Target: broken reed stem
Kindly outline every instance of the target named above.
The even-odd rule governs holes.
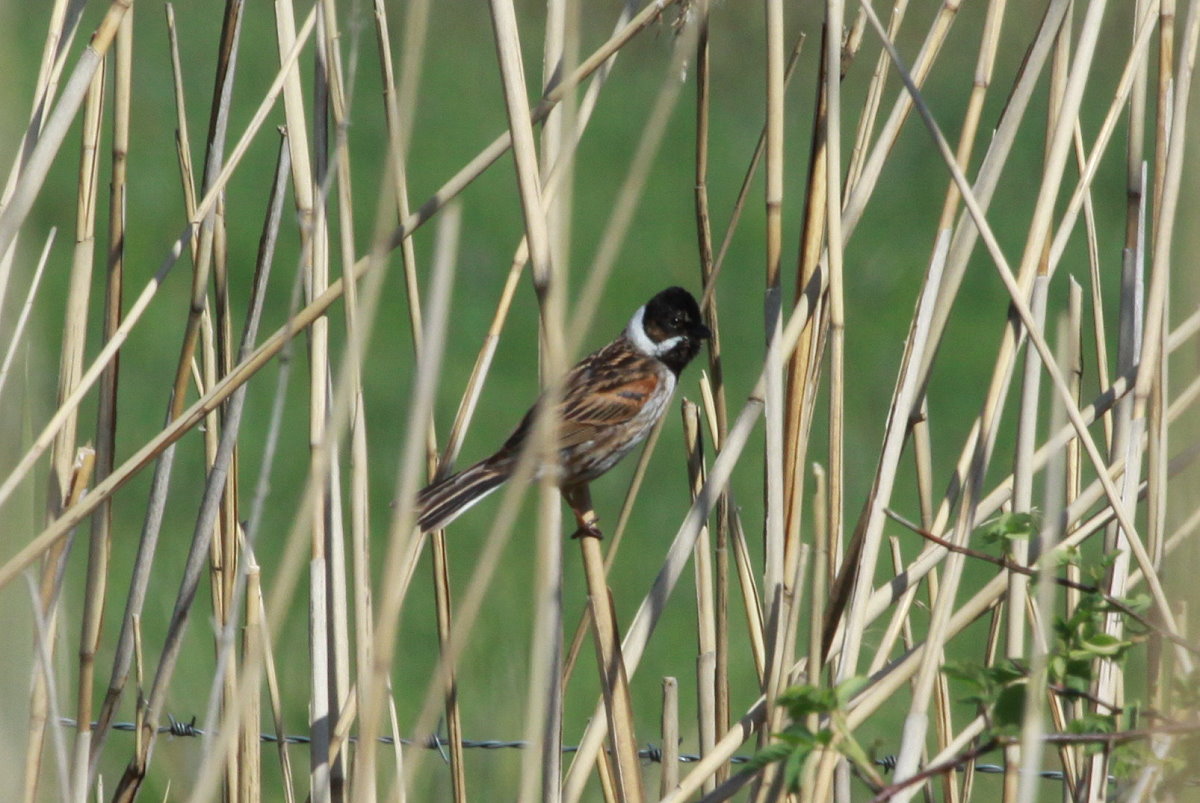
[[[716,703],[717,685],[716,668],[717,630],[711,545],[708,526],[706,522],[700,528],[694,548],[697,640],[696,679],[698,739],[701,756],[708,755],[719,736]],[[701,438],[699,408],[693,403],[684,399],[681,407],[685,447],[687,456],[687,470],[692,503],[694,503],[704,483],[705,473],[703,442]],[[707,782],[702,790],[706,793],[711,792],[715,785],[714,779]]]
[[[661,751],[659,797],[665,797],[678,782],[679,754],[678,743],[679,739],[678,682],[675,677],[664,677],[662,683],[662,708],[660,734]]]
[[[261,740],[259,735],[260,701],[260,688],[258,683],[251,681],[247,704],[243,707],[239,725],[236,761],[239,783],[235,799],[240,803],[254,803],[261,799]],[[263,631],[259,603],[260,591],[260,574],[257,566],[248,566],[246,573],[246,601],[245,626],[242,636],[242,655],[251,655],[261,652]]]

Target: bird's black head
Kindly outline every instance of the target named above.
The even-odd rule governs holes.
[[[698,354],[702,340],[710,338],[712,333],[703,323],[700,310],[694,297],[686,290],[680,287],[670,287],[657,294],[636,312],[625,333],[639,350],[660,360],[677,374]]]

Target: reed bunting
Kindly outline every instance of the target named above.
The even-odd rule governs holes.
[[[612,342],[581,360],[567,375],[557,409],[560,486],[580,525],[579,534],[599,535],[587,496],[587,483],[609,470],[647,435],[665,411],[681,371],[699,353],[701,341],[710,337],[694,297],[681,287],[670,287],[655,296],[635,312],[623,332]],[[498,452],[458,473],[433,482],[418,494],[419,527],[423,533],[443,528],[514,474],[525,442],[530,433],[537,405],[533,406]]]

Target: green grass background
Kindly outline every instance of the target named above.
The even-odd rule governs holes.
[[[908,122],[846,255],[847,442],[846,527],[851,529],[873,471],[888,401],[949,176],[916,118]],[[507,125],[485,4],[452,0],[434,5],[409,159],[409,190],[415,207]],[[619,330],[637,305],[669,283],[699,289],[692,188],[694,76],[689,74],[631,230],[585,342],[597,348]],[[136,3],[126,305],[146,283],[185,221],[174,146],[174,111],[163,12],[159,4]],[[44,234],[53,225],[60,230],[19,372],[1,398],[4,463],[13,463],[52,409],[74,219],[79,126],[69,135],[29,221],[0,329],[7,338]],[[623,50],[577,155],[569,273],[573,304],[670,61],[670,28],[657,24]],[[447,431],[523,228],[511,156],[505,156],[462,194],[463,224],[451,327],[436,410],[439,433]],[[534,579],[531,534],[518,531],[496,576],[484,614],[458,666],[464,733],[475,740],[522,737]],[[764,118],[763,25],[760,5],[727,0],[713,8],[710,197],[714,229],[720,237]],[[1005,293],[985,253],[973,258],[928,391],[939,493],[983,398],[1006,309]],[[381,559],[409,402],[413,360],[398,256],[393,257],[364,378],[371,461],[372,540]],[[187,308],[187,260],[174,270],[121,354],[118,461],[156,434],[163,418]],[[628,623],[686,509],[686,474],[677,412],[673,408],[611,579],[620,622]],[[764,219],[760,177],[732,244],[718,291],[731,415],[740,409],[761,365]],[[343,2],[343,53],[355,53],[349,138],[356,203],[356,254],[368,248],[386,144],[374,37],[368,4]],[[484,456],[502,440],[536,393],[536,302],[525,276],[461,461]],[[679,677],[686,752],[695,751],[693,591],[687,570],[632,683],[639,739],[656,743],[660,677]],[[152,672],[175,595],[203,484],[202,438],[195,432],[179,443],[168,510],[143,622],[148,674]],[[820,4],[788,5],[788,38],[808,33],[800,67],[788,92],[783,264],[787,293],[792,289],[820,36]],[[303,344],[297,343],[282,441],[257,551],[268,590],[307,473],[307,380]],[[1,2],[0,158],[10,164],[26,119],[48,10]],[[244,309],[278,140],[266,125],[229,186],[227,226],[235,312]],[[1040,172],[1046,88],[1042,81],[989,217],[1011,262],[1020,258]],[[219,4],[185,0],[176,4],[194,163],[200,172],[220,20]],[[411,725],[438,653],[427,557],[409,595],[395,657],[394,686],[403,729]],[[970,89],[985,3],[965,3],[924,94],[953,143]],[[27,590],[19,583],[0,592],[0,620],[10,625],[9,647],[0,658],[9,691],[0,707],[0,747],[15,757],[23,748],[30,633]],[[106,682],[151,474],[145,470],[116,496],[112,576],[97,681]],[[243,130],[278,66],[270,6],[249,2],[239,52],[230,145]],[[1094,185],[1106,301],[1116,300],[1124,215],[1123,145],[1114,144]],[[167,709],[182,720],[203,712],[214,666],[206,589],[198,603]],[[289,732],[305,731],[308,691],[306,602],[301,589],[276,649]],[[1120,74],[1129,36],[1129,10],[1112,8],[1081,120],[1089,146]],[[1010,8],[975,159],[980,157],[1041,14]],[[243,500],[253,494],[277,370],[274,364],[251,380],[241,439]],[[163,738],[156,749],[147,797],[186,791],[199,754],[196,742]],[[453,527],[449,540],[452,582],[465,588],[498,501],[485,501]],[[476,800],[516,788],[520,761],[516,751],[470,751],[467,787]],[[758,429],[732,483],[760,566],[762,427]],[[285,320],[299,241],[289,199],[263,326],[264,335]],[[6,506],[0,549],[10,555],[40,527],[45,470]],[[1198,243],[1190,218],[1196,183],[1185,178],[1172,306],[1185,314],[1195,302],[1188,276]],[[567,697],[564,741],[575,744],[598,692],[587,646]],[[844,83],[845,158],[878,47],[870,32]],[[736,606],[731,667],[735,715],[758,696]],[[542,3],[520,2],[527,81],[539,84]],[[601,519],[613,524],[634,463],[631,459],[593,486]],[[884,753],[895,751],[907,699],[902,696],[861,732]],[[566,544],[564,590],[568,637],[585,602],[584,582],[572,544]],[[71,713],[78,616],[66,615],[59,650],[64,713]],[[1086,252],[1077,233],[1053,285],[1050,310],[1064,309],[1067,273],[1087,284]],[[618,3],[583,4],[583,53],[607,39]],[[437,758],[424,762],[413,800],[446,799],[450,774]],[[913,58],[936,4],[913,2],[900,46]],[[65,611],[79,611],[85,550],[75,545],[65,585]],[[103,769],[111,785],[133,748],[130,735],[111,736]],[[998,478],[1011,466],[1011,415],[1006,415],[991,473]],[[916,514],[910,462],[903,462],[895,507]],[[92,296],[88,354],[99,350],[100,259]],[[986,631],[978,626],[956,640],[962,657],[978,657]],[[430,226],[413,238],[423,276],[431,263],[433,236]],[[824,412],[819,412],[810,458],[825,463]],[[80,440],[90,440],[96,409],[91,399],[81,413]],[[698,366],[685,374],[681,394],[698,400]],[[335,306],[330,329],[339,359],[344,317]],[[265,788],[278,783],[278,762],[264,751]],[[969,566],[964,591],[991,576],[988,567]],[[390,7],[395,47],[402,41],[403,7]],[[98,221],[105,230],[108,201],[103,159]],[[81,40],[95,27],[103,6],[85,9]],[[306,752],[292,748],[300,789],[305,789]],[[302,58],[309,109],[312,48]],[[1095,389],[1094,357],[1088,352],[1085,388]],[[19,762],[6,763],[0,779],[19,779]],[[900,85],[891,79],[883,108],[887,113]],[[912,536],[902,535],[907,556],[921,548]],[[132,718],[133,694],[125,694],[122,719]],[[1190,357],[1176,360],[1184,377],[1195,367]]]

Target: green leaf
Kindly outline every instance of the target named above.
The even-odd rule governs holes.
[[[1077,545],[1071,545],[1057,550],[1053,554],[1056,567],[1061,567],[1069,565],[1075,565],[1079,562],[1081,554]]]
[[[942,673],[951,679],[961,681],[973,685],[981,686],[985,684],[981,665],[956,661],[946,661],[941,668]]]
[[[1004,685],[1023,680],[1027,675],[1027,671],[1015,661],[1011,659],[1003,659],[995,664],[990,670],[989,674],[993,681],[999,684]]]
[[[805,764],[808,757],[811,751],[794,751],[787,759],[784,766],[784,779],[786,788],[794,792],[799,791]]]
[[[1061,683],[1065,680],[1068,663],[1065,657],[1059,653],[1049,656],[1048,669],[1049,677],[1056,682]]]
[[[1115,715],[1109,714],[1099,714],[1092,712],[1086,712],[1067,724],[1067,732],[1073,734],[1111,733],[1116,731],[1117,725]]]
[[[997,698],[993,711],[993,718],[997,728],[1004,730],[1019,729],[1023,716],[1025,704],[1025,684],[1007,686],[1001,691]]]
[[[1028,540],[1037,529],[1038,525],[1036,514],[1028,512],[1001,514],[984,523],[976,530],[976,534],[987,544],[993,545],[999,544],[1007,548],[1015,540]]]
[[[1087,638],[1082,645],[1083,649],[1097,656],[1114,656],[1131,646],[1130,642],[1119,639],[1109,634],[1097,633]]]
[[[847,707],[849,703],[857,693],[869,683],[868,677],[856,675],[846,679],[837,685],[835,689],[835,696],[838,709],[843,709]]]
[[[871,759],[856,740],[848,734],[841,747],[841,752],[852,762],[860,767],[869,768],[873,766]]]
[[[1143,593],[1117,598],[1121,603],[1138,614],[1142,614],[1149,610],[1152,604],[1152,599],[1148,594]]]
[[[792,753],[795,749],[792,745],[780,743],[774,743],[765,747],[750,758],[748,762],[744,765],[746,770],[751,771],[757,770],[784,759]]]
[[[797,720],[805,718],[810,714],[825,714],[837,708],[837,700],[834,690],[805,684],[788,688],[778,698],[779,704],[785,706],[792,719]]]

